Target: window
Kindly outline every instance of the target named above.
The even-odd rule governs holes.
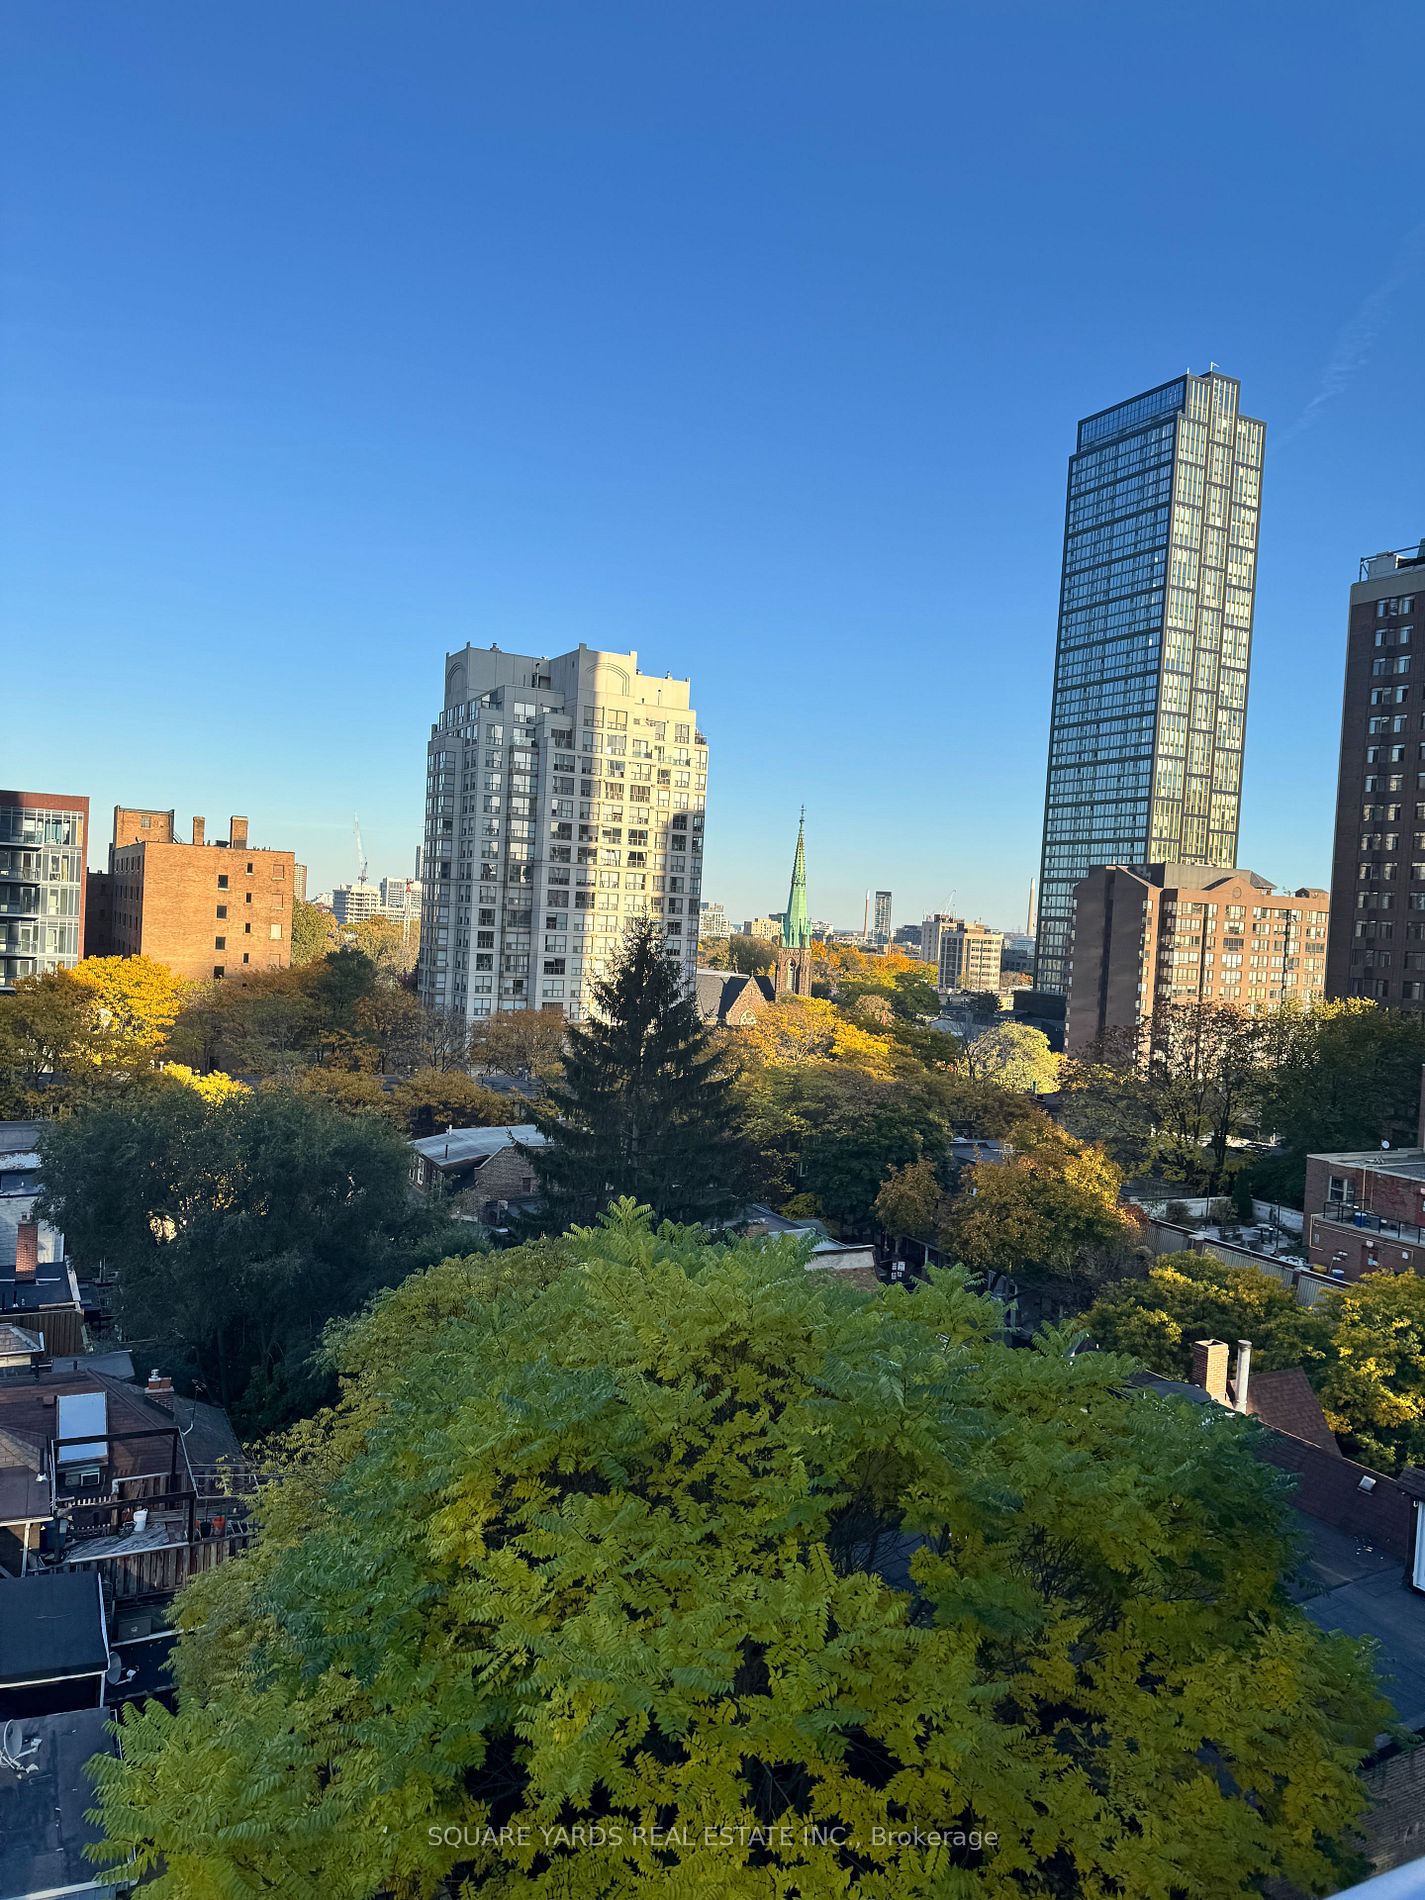
[[[254,864],[252,861],[248,861],[246,865],[246,871],[249,876],[254,872]]]
[[[229,885],[229,879],[227,873],[222,873],[217,875],[217,888],[224,890],[228,889]]]
[[[226,948],[226,940],[225,936],[216,936],[214,942],[215,949],[222,950]]]
[[[216,906],[216,917],[219,919],[226,919],[228,914],[227,906],[224,904]]]
[[[282,937],[282,925],[279,923],[270,924],[269,934],[272,941],[280,941]]]
[[[250,905],[253,900],[252,892],[247,892],[245,895],[245,903]]]
[[[224,978],[225,973],[225,966],[216,964],[213,968],[213,978],[218,979]]]

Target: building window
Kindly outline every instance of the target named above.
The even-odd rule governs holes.
[[[282,927],[280,923],[275,923],[270,926],[270,939],[273,941],[280,941],[282,936]]]
[[[229,879],[227,874],[224,873],[217,876],[217,888],[224,890],[228,889],[229,885]]]
[[[213,968],[213,978],[218,979],[224,978],[225,973],[225,966],[216,964]]]
[[[216,917],[219,919],[226,919],[228,914],[227,905],[218,905],[216,908]]]
[[[221,950],[226,948],[226,941],[225,936],[216,936],[214,944],[215,949]]]

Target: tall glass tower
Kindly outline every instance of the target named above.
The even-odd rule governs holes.
[[[1214,369],[1201,376],[1188,374],[1081,421],[1069,466],[1064,551],[1051,719],[1035,972],[1035,988],[1066,992],[1073,888],[1093,865],[1168,862],[1229,867],[1236,858],[1265,424],[1238,414],[1239,383]]]

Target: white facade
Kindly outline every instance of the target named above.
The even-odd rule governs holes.
[[[336,886],[332,893],[332,908],[338,923],[342,925],[352,925],[365,921],[378,914],[381,906],[381,893],[377,886],[362,881],[349,884]]]
[[[572,1020],[588,1014],[592,981],[610,966],[629,921],[646,913],[659,919],[671,955],[690,983],[696,966],[708,752],[691,705],[689,681],[642,674],[635,653],[608,653],[584,647],[551,660],[468,646],[447,656],[444,707],[429,740],[419,985],[427,1005],[476,1019],[506,1009],[558,1007]]]

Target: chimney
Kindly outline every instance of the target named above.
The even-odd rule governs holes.
[[[1251,1365],[1252,1343],[1248,1340],[1239,1339],[1237,1343],[1237,1351],[1234,1390],[1234,1408],[1238,1413],[1245,1414],[1248,1408],[1247,1404]]]
[[[1228,1346],[1225,1341],[1210,1339],[1193,1342],[1192,1348],[1192,1381],[1203,1388],[1216,1403],[1227,1405]]]
[[[16,1280],[33,1280],[37,1277],[38,1257],[38,1222],[31,1218],[20,1220],[17,1226],[15,1272]]]
[[[230,828],[229,837],[230,847],[234,849],[246,849],[248,841],[248,817],[235,815],[230,818]]]
[[[192,821],[191,843],[199,847],[205,843],[205,818],[201,816],[195,816]]]
[[[167,1411],[173,1411],[173,1387],[171,1377],[160,1374],[157,1369],[153,1369],[150,1374],[145,1389],[146,1396]]]

